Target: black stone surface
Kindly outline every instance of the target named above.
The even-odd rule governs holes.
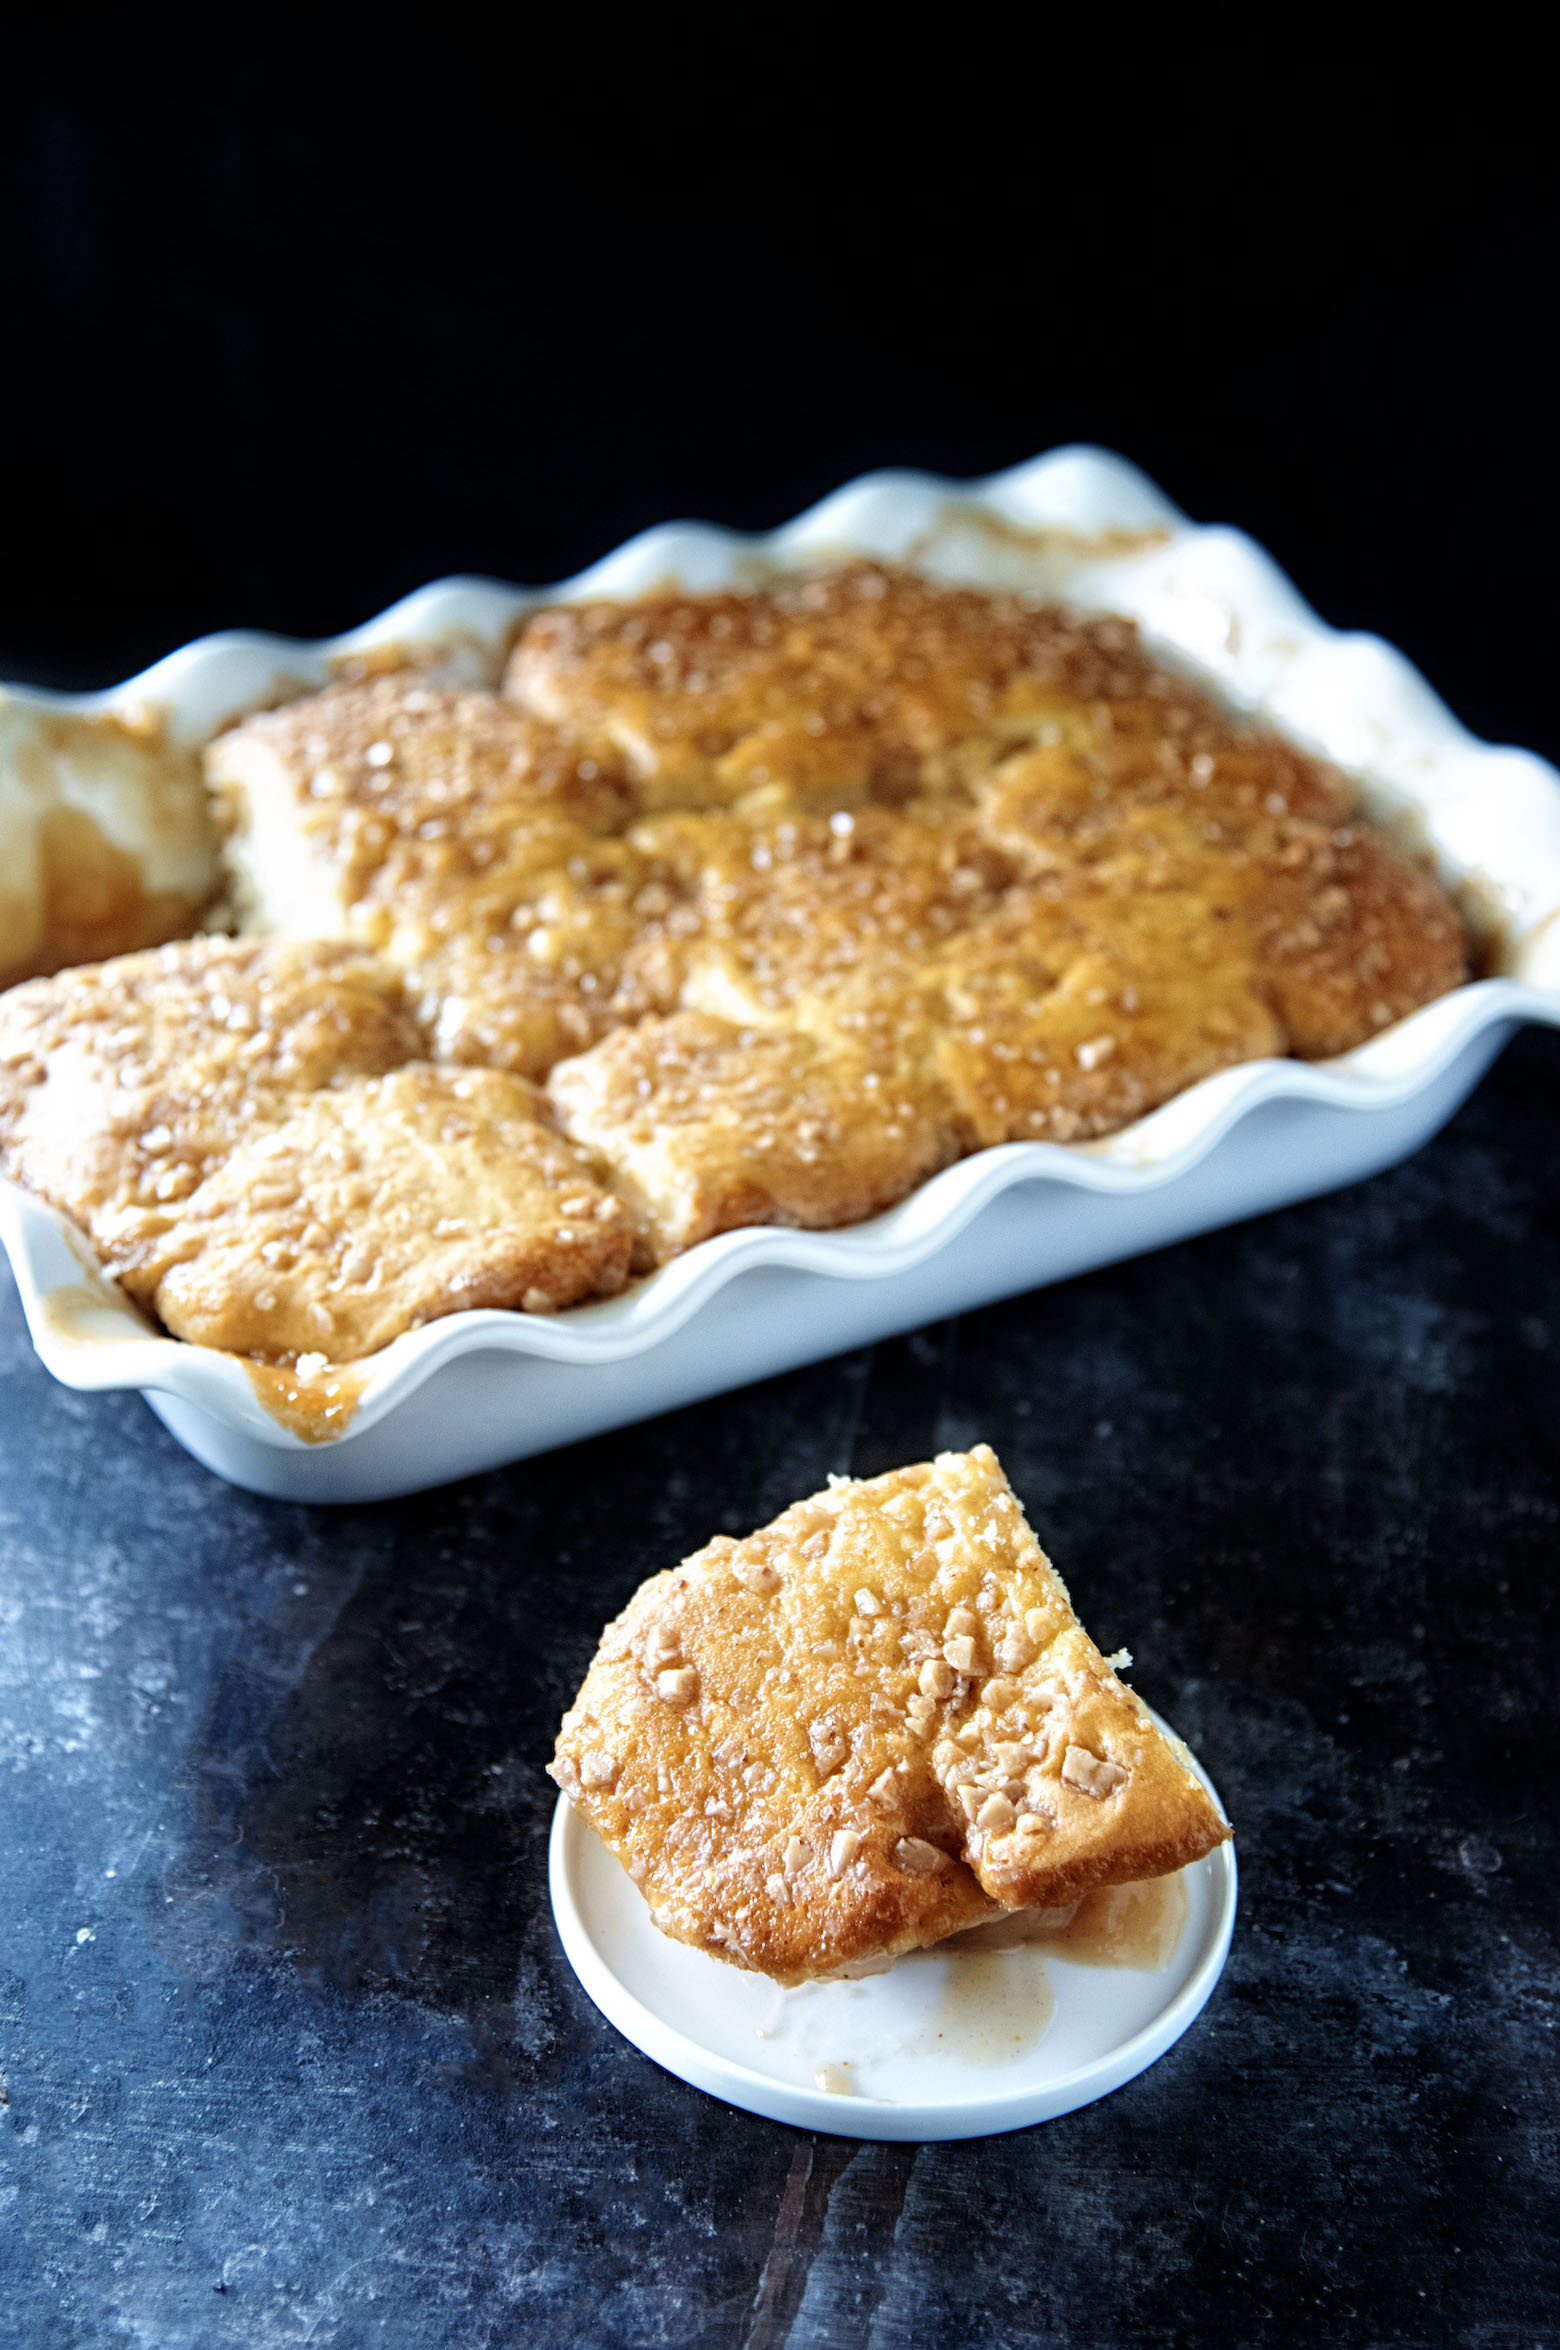
[[[197,1469],[135,1398],[83,1398],[54,1386],[33,1359],[13,1297],[4,1311],[0,1576],[0,2339],[39,2350],[128,2341],[165,2350],[599,2344],[1034,2346],[1322,2343],[1536,2350],[1558,2342],[1555,1614],[1560,1384],[1560,1038],[1527,1035],[1431,1148],[1369,1185],[459,1487],[378,1508],[315,1512],[247,1498]],[[912,2148],[808,2137],[727,2109],[656,2070],[598,2017],[560,1959],[544,1896],[550,1734],[603,1621],[639,1579],[719,1528],[746,1529],[835,1470],[866,1472],[984,1436],[994,1442],[1101,1644],[1133,1647],[1138,1685],[1192,1739],[1239,1826],[1243,1905],[1228,1971],[1203,2021],[1144,2078],[1072,2117],[998,2141]]]

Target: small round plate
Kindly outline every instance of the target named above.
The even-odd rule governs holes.
[[[957,1955],[935,1950],[911,1954],[882,1976],[786,1989],[662,1936],[623,1867],[562,1797],[550,1837],[550,1890],[558,1935],[584,1990],[609,2021],[654,2061],[693,2085],[746,2110],[803,2128],[872,2140],[943,2140],[996,2134],[1057,2117],[1107,2094],[1147,2068],[1185,2032],[1205,2005],[1223,1968],[1235,1920],[1237,1874],[1229,1843],[1183,1872],[1185,1919],[1167,1963],[1154,1967],[1081,1963],[1059,1946]],[[1218,1797],[1194,1758],[1187,1758],[1206,1788]]]

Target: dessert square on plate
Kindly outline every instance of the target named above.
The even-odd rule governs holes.
[[[607,1633],[559,1735],[552,1776],[629,1871],[664,1933],[788,1984],[886,1962],[1005,1911],[1070,1904],[1092,1888],[1166,1875],[1209,1853],[1230,1834],[1201,1785],[1077,1621],[1064,1585],[1041,1550],[988,1446],[867,1481],[838,1480],[741,1543],[719,1536],[677,1568],[649,1579]]]

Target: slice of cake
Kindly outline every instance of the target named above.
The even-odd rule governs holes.
[[[886,1963],[1001,1911],[1066,1905],[1093,1888],[1166,1875],[1205,1855],[1231,1833],[1202,1786],[1083,1630],[988,1446],[867,1481],[838,1480],[742,1542],[719,1536],[676,1569],[649,1579],[608,1631],[558,1738],[551,1774],[628,1870],[666,1934],[789,1984]]]

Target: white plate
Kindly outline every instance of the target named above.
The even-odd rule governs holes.
[[[1461,988],[1329,1065],[1260,1061],[1213,1076],[1122,1133],[1083,1147],[1020,1143],[981,1153],[939,1174],[891,1213],[844,1232],[739,1231],[704,1243],[619,1298],[550,1320],[488,1311],[455,1315],[400,1338],[369,1363],[345,1434],[311,1444],[272,1416],[236,1358],[160,1336],[95,1272],[76,1233],[16,1185],[0,1185],[0,1221],[39,1355],[56,1377],[80,1389],[140,1388],[177,1438],[213,1470],[256,1491],[304,1501],[356,1501],[416,1490],[557,1445],[1353,1181],[1407,1156],[1446,1121],[1520,1022],[1560,1023],[1560,776],[1534,755],[1477,743],[1401,656],[1375,638],[1335,633],[1312,614],[1268,556],[1237,531],[1192,526],[1134,467],[1101,451],[1071,448],[976,485],[905,474],[869,476],[765,540],[684,524],[647,533],[575,580],[542,592],[456,579],[423,590],[349,637],[315,645],[250,635],[207,638],[103,696],[11,695],[0,755],[36,773],[51,717],[164,709],[172,741],[197,743],[239,709],[326,681],[340,655],[391,644],[439,645],[461,675],[493,674],[516,618],[539,602],[602,593],[634,595],[674,575],[695,589],[751,578],[765,565],[854,550],[911,558],[938,576],[1029,586],[1086,608],[1130,611],[1163,653],[1357,775],[1372,811],[1428,846],[1445,881],[1466,890],[1500,940],[1500,976]]]
[[[1232,1844],[1181,1873],[1188,1897],[1186,1924],[1168,1964],[1155,1970],[1084,1965],[1035,1948],[976,1958],[925,1952],[900,1961],[884,1976],[786,1990],[662,1936],[621,1865],[561,1796],[550,1840],[550,1891],[560,1942],[587,1995],[614,2026],[663,2068],[731,2104],[795,2126],[863,2139],[921,2141],[995,2135],[1057,2117],[1108,2094],[1147,2068],[1184,2034],[1206,2003],[1223,1969],[1235,1921],[1237,1875]],[[817,2086],[820,2066],[854,2084],[848,2094]],[[1047,1985],[1055,2006],[1037,2033]]]

